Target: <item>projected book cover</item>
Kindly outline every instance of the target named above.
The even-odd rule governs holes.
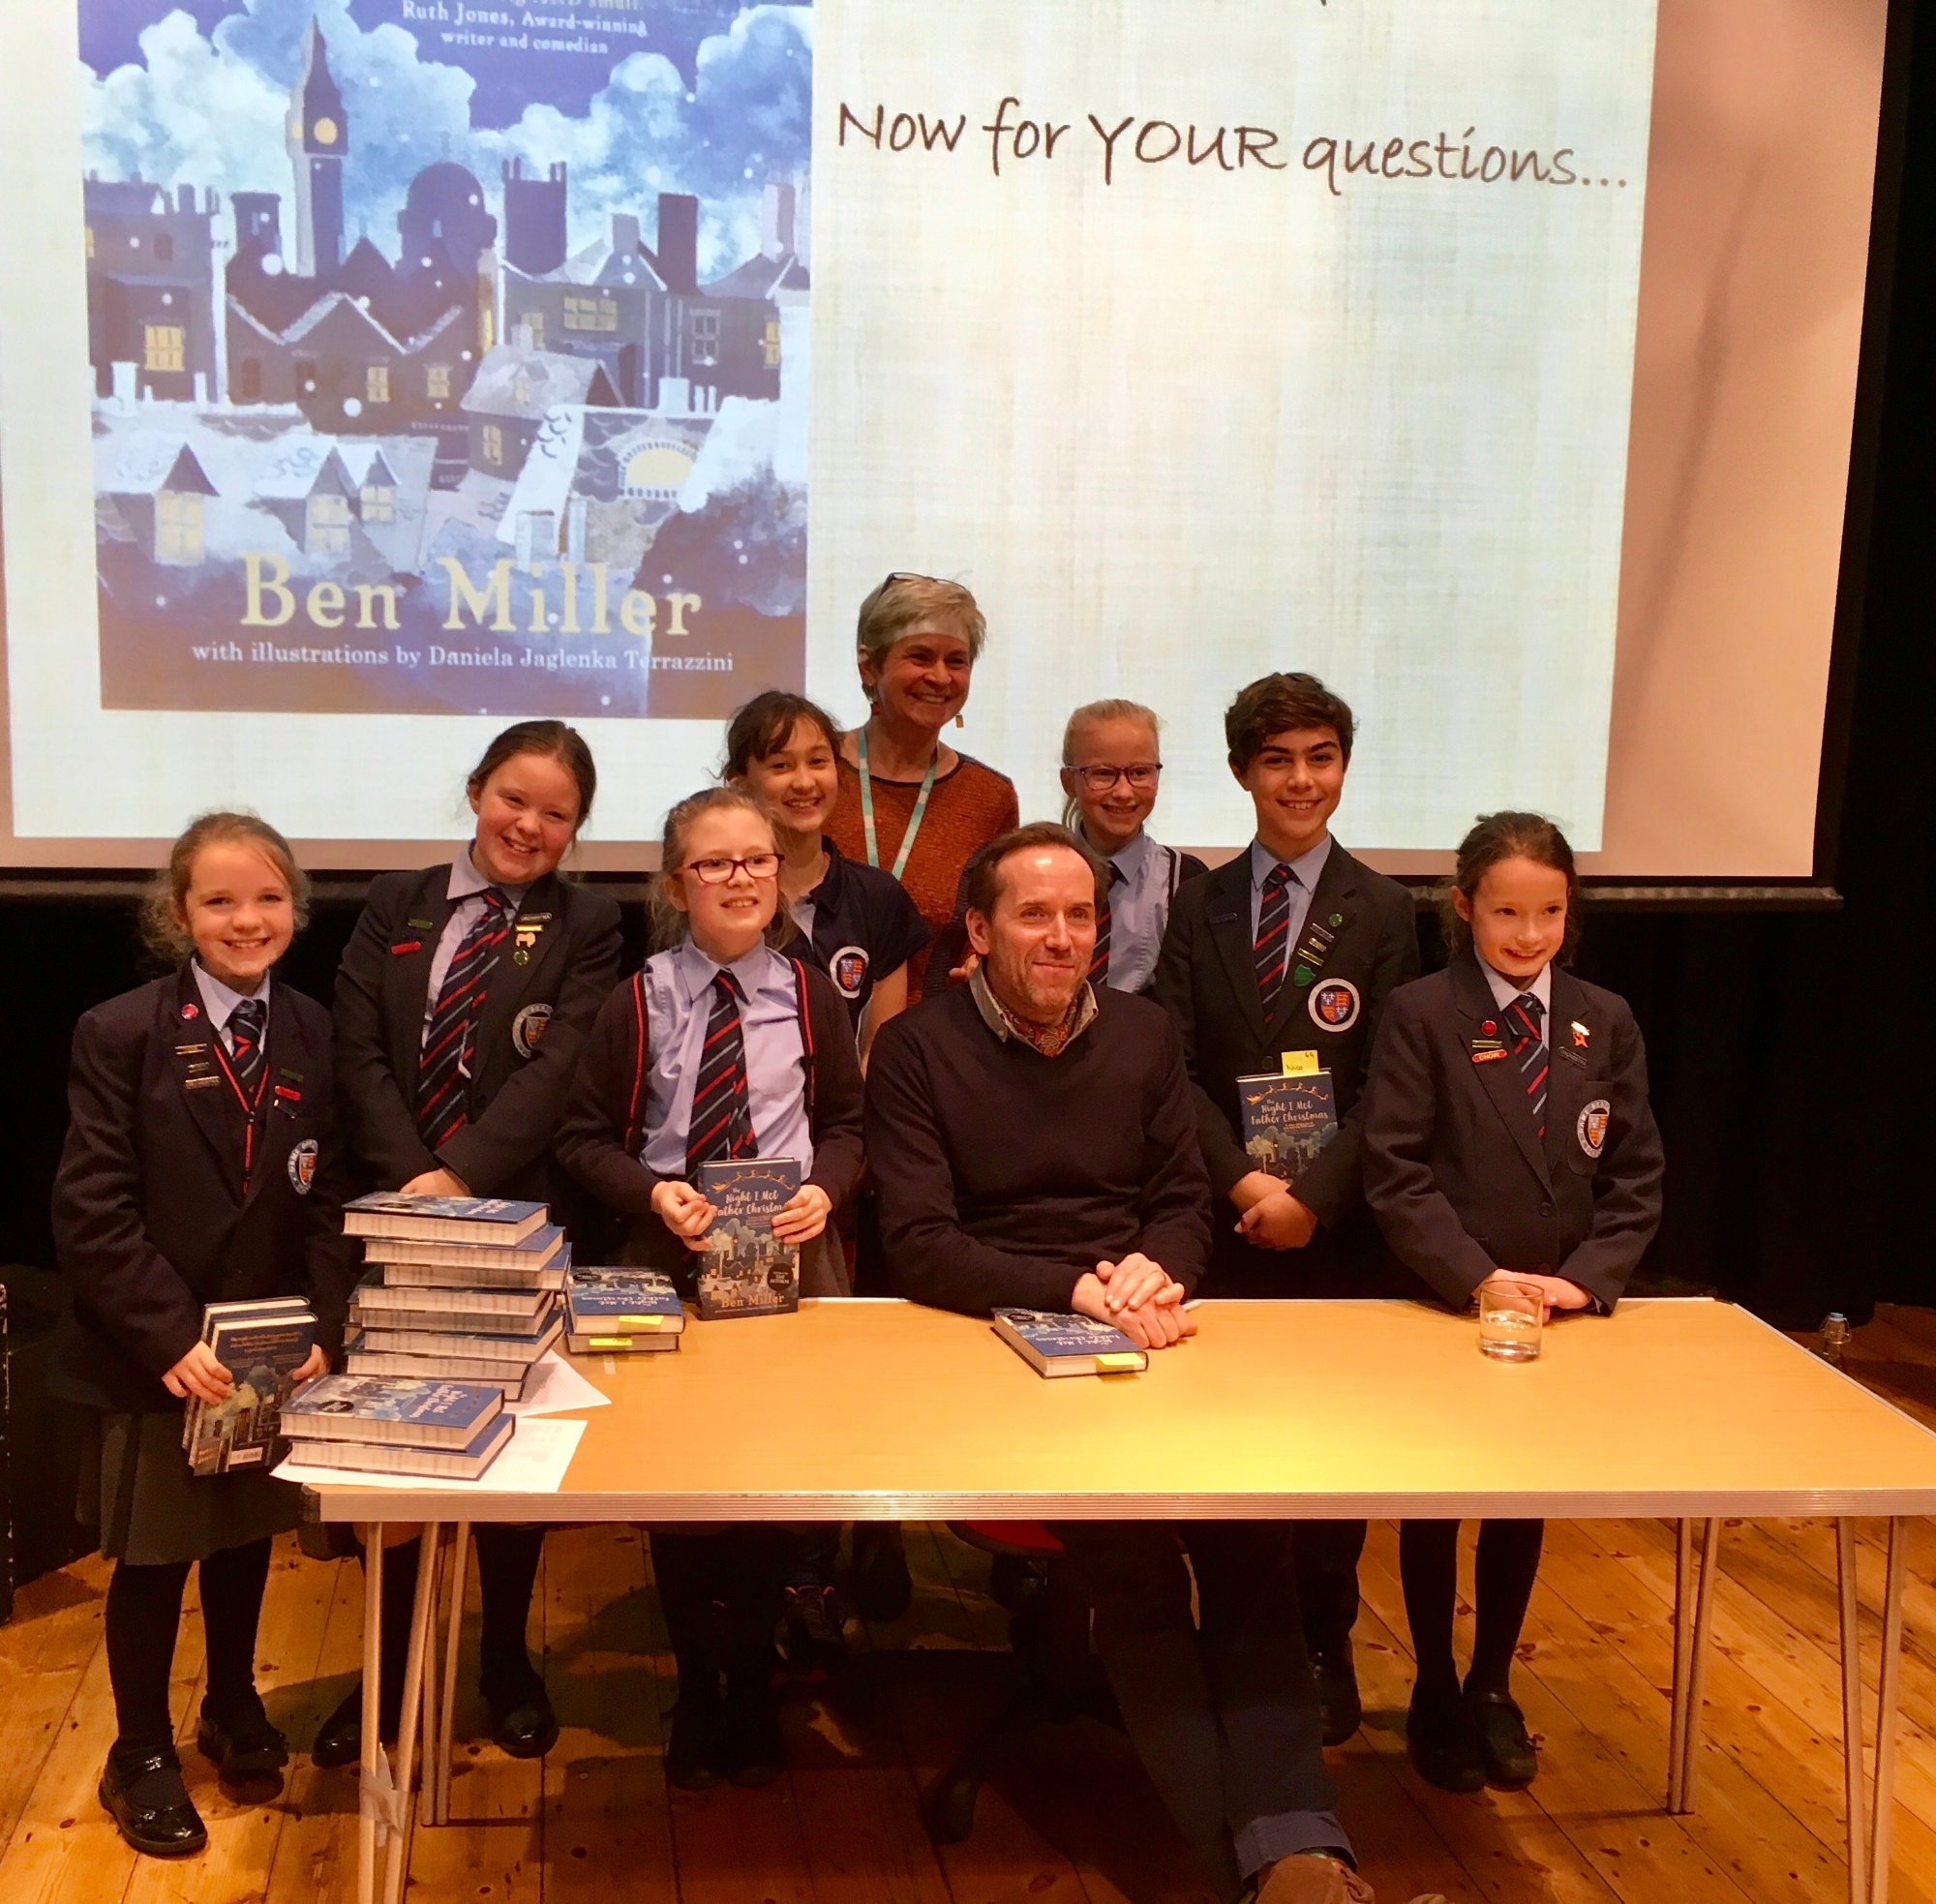
[[[102,706],[111,709],[720,717],[765,685],[802,685],[806,529],[805,380],[811,54],[808,12],[694,0],[583,0],[476,7],[464,0],[204,0],[190,13],[148,0],[80,0],[86,99],[84,203]]]

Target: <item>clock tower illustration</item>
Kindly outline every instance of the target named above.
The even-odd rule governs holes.
[[[304,65],[293,91],[286,136],[294,172],[297,272],[304,277],[326,277],[337,269],[343,258],[344,219],[343,169],[348,147],[348,122],[341,92],[329,71],[324,44],[317,23],[312,18],[305,46]]]

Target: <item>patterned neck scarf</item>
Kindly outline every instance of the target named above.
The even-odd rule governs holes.
[[[969,981],[971,992],[982,1018],[999,1038],[1020,1040],[1044,1057],[1055,1058],[1088,1028],[1099,1012],[1092,986],[1086,981],[1079,988],[1068,1012],[1057,1024],[1045,1026],[1016,1016],[1000,1002],[986,982],[983,968],[979,965]]]

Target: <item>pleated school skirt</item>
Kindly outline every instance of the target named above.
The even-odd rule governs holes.
[[[98,1529],[102,1554],[138,1566],[192,1561],[298,1526],[301,1490],[257,1469],[198,1477],[193,1473],[181,1445],[182,1412],[136,1414],[89,1411],[85,1418],[77,1509],[79,1521]]]

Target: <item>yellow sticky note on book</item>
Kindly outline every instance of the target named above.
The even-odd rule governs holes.
[[[1146,1367],[1146,1357],[1139,1352],[1116,1352],[1112,1353],[1099,1353],[1094,1359],[1098,1374],[1139,1373]]]
[[[650,1333],[659,1331],[665,1318],[658,1315],[622,1315],[617,1318],[618,1327],[635,1333]]]
[[[624,1336],[601,1336],[588,1339],[591,1350],[623,1350],[629,1348],[630,1339]]]
[[[1282,1074],[1286,1076],[1315,1074],[1319,1069],[1317,1054],[1315,1050],[1285,1051],[1281,1055]]]

